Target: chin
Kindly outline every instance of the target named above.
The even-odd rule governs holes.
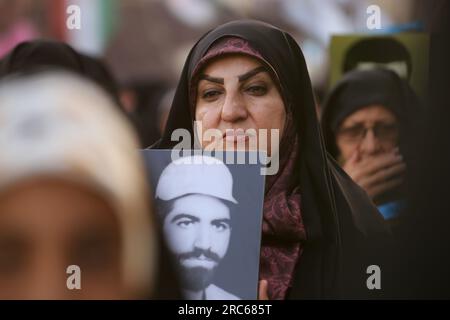
[[[182,285],[183,289],[196,292],[204,289],[208,287],[212,282],[214,274],[215,268],[210,269],[202,267],[198,267],[188,268],[182,267],[180,272],[182,280]]]

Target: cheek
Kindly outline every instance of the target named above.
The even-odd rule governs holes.
[[[255,99],[251,105],[251,110],[250,112],[253,123],[253,128],[257,130],[258,150],[267,150],[269,157],[272,153],[276,153],[279,148],[279,143],[283,135],[286,118],[286,113],[284,104],[281,98],[277,95],[273,95],[262,98]],[[258,130],[266,129],[266,133]],[[278,130],[278,134],[274,134],[274,130]]]
[[[338,139],[336,140],[336,144],[338,151],[339,155],[339,159],[344,162],[351,157],[352,154],[356,151],[357,145],[341,141],[342,140]]]
[[[202,122],[203,129],[205,130],[210,128],[214,128],[218,126],[220,119],[220,108],[214,105],[213,105],[207,104],[209,105],[198,105],[196,109],[195,116],[195,121],[200,122]]]
[[[32,283],[34,278],[30,277],[34,268],[30,268],[31,255],[17,252],[12,253],[7,249],[0,249],[0,299],[19,299],[27,296],[31,290]]]
[[[396,141],[383,141],[382,143],[382,147],[384,151],[388,152],[393,150],[394,148],[398,147],[398,142]]]
[[[203,113],[200,117],[196,118],[197,123],[201,126],[204,133],[206,130],[214,128],[214,129],[218,127],[219,119],[220,121],[220,116],[215,113],[214,111],[210,110],[210,111]]]
[[[275,102],[277,103],[274,106],[273,118],[273,122],[272,127],[280,130],[280,136],[281,138],[283,132],[286,119],[286,114],[285,107],[282,101],[280,100]]]
[[[84,299],[123,299],[138,298],[133,296],[128,296],[129,293],[123,280],[122,275],[120,271],[121,266],[117,266],[117,270],[115,272],[109,271],[110,272],[105,271],[97,276],[98,277],[88,279],[85,275],[84,269],[81,269],[81,276],[82,288],[81,292],[72,291],[71,293],[75,295],[80,294],[79,298]]]
[[[279,96],[275,95],[271,95],[264,98],[257,98],[250,103],[251,107],[251,114],[254,121],[256,125],[256,129],[276,129],[280,130],[280,138],[284,127],[286,117],[286,113],[284,104],[282,100]]]
[[[201,139],[201,144],[203,148],[204,148],[212,142],[210,141],[205,141],[202,139],[206,139],[205,134],[208,130],[215,129],[219,128],[220,120],[220,113],[218,108],[210,107],[199,107],[197,112],[195,116],[197,136]],[[211,134],[215,133],[212,130]],[[218,135],[221,136],[221,134]]]
[[[176,226],[168,224],[164,229],[164,234],[166,238],[169,247],[171,251],[175,254],[183,253],[187,252],[192,251],[193,247],[194,235],[194,229],[183,229]]]
[[[216,253],[222,258],[224,257],[228,249],[230,238],[231,233],[230,231],[226,231],[226,232],[215,233],[214,241],[212,241],[213,245],[212,251]]]

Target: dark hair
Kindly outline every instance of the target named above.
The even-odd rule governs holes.
[[[170,200],[166,201],[156,197],[154,205],[156,212],[161,224],[163,224],[165,219],[169,212],[173,209],[174,205],[174,203],[177,198]]]

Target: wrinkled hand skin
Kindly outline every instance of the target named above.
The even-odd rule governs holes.
[[[363,160],[357,150],[346,162],[343,167],[343,168],[347,173],[357,184],[363,188],[372,200],[389,190],[401,185],[404,179],[404,174],[406,170],[406,166],[401,155],[399,153],[398,149],[395,149],[394,151],[364,158]]]

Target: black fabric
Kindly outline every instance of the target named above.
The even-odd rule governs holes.
[[[196,44],[190,52],[182,72],[163,137],[153,148],[171,149],[178,141],[171,141],[171,135],[174,130],[180,128],[187,129],[193,135],[193,119],[189,106],[189,82],[194,68],[213,43],[220,38],[228,36],[241,37],[249,42],[275,70],[281,82],[282,94],[291,110],[300,141],[299,146],[300,157],[293,174],[298,176],[302,198],[301,209],[307,233],[307,239],[304,250],[296,269],[293,286],[287,298],[322,298],[367,297],[365,266],[361,265],[367,255],[375,260],[376,251],[364,251],[364,256],[356,246],[366,248],[365,244],[372,240],[381,244],[389,233],[381,216],[362,190],[352,182],[328,155],[325,149],[316,115],[314,98],[304,58],[300,48],[291,36],[278,28],[262,22],[249,20],[241,20],[228,23],[205,34]],[[362,273],[356,274],[348,271],[363,268]]]
[[[0,60],[0,78],[16,73],[24,73],[56,68],[70,71],[88,78],[96,83],[106,91],[113,98],[117,105],[120,105],[119,99],[118,88],[115,79],[101,60],[79,53],[66,43],[49,40],[34,40],[20,43],[8,54]]]
[[[359,63],[364,62],[386,63],[393,62],[405,62],[407,65],[407,78],[409,79],[412,72],[412,66],[411,55],[403,44],[397,40],[391,37],[376,36],[372,37],[366,38],[358,41],[350,47],[346,53],[342,69],[344,74],[357,68]]]
[[[396,280],[395,293],[394,297],[398,298],[419,299],[450,299],[450,203],[449,198],[450,164],[450,110],[449,106],[450,96],[448,77],[450,73],[450,11],[450,2],[444,0],[432,16],[430,20],[437,23],[437,33],[431,35],[430,48],[430,61],[427,105],[427,111],[425,137],[426,145],[418,148],[420,160],[420,168],[411,174],[411,191],[408,195],[408,200],[411,204],[408,213],[408,218],[397,233],[400,245],[391,252],[397,265],[393,270],[393,276]],[[437,3],[427,1],[428,6],[432,7]]]
[[[138,133],[142,148],[147,148],[156,142],[160,137],[158,107],[161,103],[162,100],[169,89],[168,85],[156,80],[144,80],[140,81],[132,82],[125,85],[125,89],[131,91],[135,96],[135,108],[130,115],[130,117]]]

